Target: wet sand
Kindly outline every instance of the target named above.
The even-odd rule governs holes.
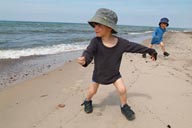
[[[32,56],[26,57],[22,57],[18,59],[1,59],[0,62],[0,91],[6,88],[13,86],[18,83],[20,83],[23,81],[28,80],[41,75],[45,75],[46,73],[54,70],[59,67],[60,67],[65,63],[70,61],[81,55],[82,51],[83,50],[79,50],[79,51],[68,52],[52,55]]]

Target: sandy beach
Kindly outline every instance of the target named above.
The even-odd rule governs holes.
[[[91,114],[84,113],[83,107],[80,106],[84,99],[88,86],[91,82],[92,71],[94,65],[90,64],[86,69],[76,63],[76,60],[65,63],[62,67],[50,72],[34,78],[6,88],[0,92],[0,128],[81,128],[85,128],[89,127],[94,128],[121,128],[125,127],[134,128],[192,128],[192,54],[192,33],[172,32],[168,32],[165,36],[166,49],[171,55],[168,57],[164,57],[159,47],[154,47],[158,52],[158,60],[155,62],[151,61],[149,56],[145,59],[141,58],[141,54],[132,54],[128,53],[124,54],[121,66],[121,73],[126,84],[128,92],[128,101],[130,105],[136,113],[136,119],[133,121],[129,121],[121,114],[118,95],[113,85],[101,86],[100,87],[98,92],[93,99],[94,112]],[[144,45],[148,45],[150,39],[144,41]]]

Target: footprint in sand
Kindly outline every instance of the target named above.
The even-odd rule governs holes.
[[[98,116],[102,116],[102,113],[100,112],[95,112],[95,115]]]
[[[82,85],[83,81],[84,80],[80,80],[76,81],[76,84],[74,85],[80,86],[78,85]]]
[[[73,91],[80,91],[78,90],[82,91],[81,84],[82,86],[83,80],[78,80],[78,82],[77,80],[73,86],[70,86],[66,87],[62,90],[64,91],[68,90]]]
[[[183,93],[182,96],[186,96],[187,97],[192,95],[192,92],[185,92],[187,93]]]
[[[42,95],[39,97],[47,97],[49,95]]]
[[[167,72],[172,76],[176,75],[175,74],[171,72]]]

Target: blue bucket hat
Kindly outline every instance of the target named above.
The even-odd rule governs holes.
[[[103,8],[101,8],[97,10],[95,14],[88,22],[92,27],[94,27],[94,23],[98,23],[106,26],[112,28],[112,33],[117,33],[117,23],[118,19],[117,14],[113,11],[109,9]]]
[[[166,23],[168,27],[169,25],[169,19],[167,18],[161,18],[159,24],[160,25],[162,23]]]

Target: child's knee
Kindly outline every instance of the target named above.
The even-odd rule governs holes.
[[[119,91],[119,92],[121,95],[126,94],[127,91],[125,86],[124,86],[120,88]]]
[[[161,41],[160,46],[164,47],[165,46],[163,42],[162,43]]]

